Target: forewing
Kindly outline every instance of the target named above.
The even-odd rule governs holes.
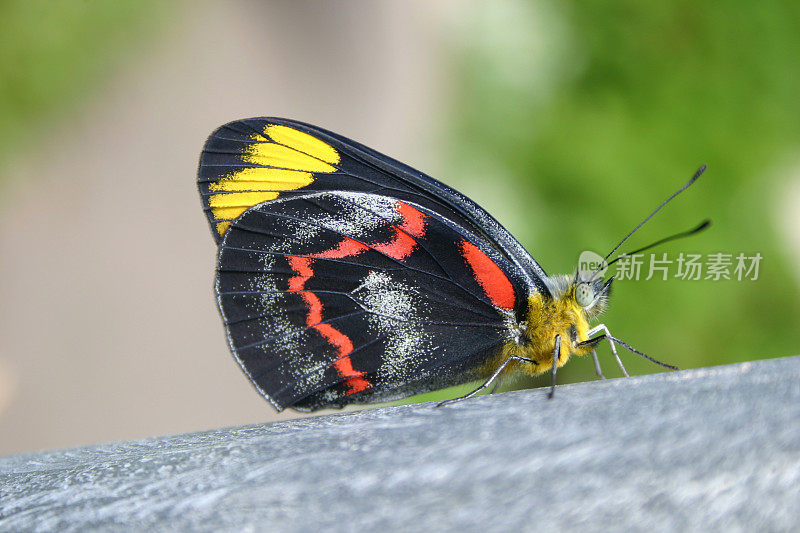
[[[232,351],[257,388],[279,408],[309,409],[358,402],[380,401],[478,378],[482,366],[515,335],[513,313],[526,300],[526,291],[513,283],[515,267],[483,239],[426,207],[389,196],[359,193],[323,192],[281,198],[253,207],[232,222],[221,243],[216,288]]]
[[[311,191],[360,192],[379,194],[420,205],[474,234],[517,267],[510,275],[520,277],[514,282],[546,294],[545,272],[510,233],[473,201],[442,183],[399,162],[351,140],[323,129],[296,121],[274,118],[252,118],[232,122],[217,129],[208,139],[201,155],[198,182],[205,210],[215,238],[219,242],[232,222],[248,208],[263,202],[305,194]]]

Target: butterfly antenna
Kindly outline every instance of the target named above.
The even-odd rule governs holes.
[[[707,165],[703,163],[688,182],[666,199],[652,212],[622,239],[605,257],[603,263],[617,251],[624,242],[629,238],[640,228],[668,203],[679,194],[685,190],[691,185],[703,174],[707,167]],[[594,270],[589,279],[594,279],[603,267],[602,262],[600,266]],[[709,225],[704,222],[699,229],[692,230],[694,231],[700,231]],[[666,239],[671,241],[671,238]]]
[[[633,251],[621,254],[611,261],[606,264],[609,266],[621,259],[655,247],[670,241],[690,236],[700,232],[708,228],[712,221],[708,218],[695,228],[666,237]]]
[[[695,173],[691,179],[684,185],[665,200],[652,212],[620,241],[604,258],[606,260],[618,250],[620,246],[648,221],[669,202],[679,194],[685,190],[697,180],[703,173],[707,167],[704,163]]]
[[[685,185],[673,193],[670,197],[665,200],[651,213],[626,235],[622,239],[603,259],[607,259],[613,255],[619,248],[626,241],[640,228],[657,213],[674,198],[684,191],[702,175],[706,170],[706,165],[702,164],[697,170],[689,181],[687,181]]]

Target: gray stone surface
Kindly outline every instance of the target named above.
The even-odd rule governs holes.
[[[35,530],[197,530],[340,531],[409,530],[508,531],[518,530],[797,531],[800,514],[800,356],[728,366],[559,387],[554,401],[547,401],[543,389],[486,396],[438,409],[429,404],[383,408],[278,423],[0,458],[0,529],[4,531]]]

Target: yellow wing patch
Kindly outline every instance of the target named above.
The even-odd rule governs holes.
[[[254,205],[277,198],[280,193],[271,191],[250,191],[246,192],[241,192],[225,194],[217,194],[210,197],[209,204],[216,219],[231,220],[237,217],[248,208]]]
[[[281,192],[300,189],[314,182],[314,173],[330,173],[339,170],[334,166],[340,162],[340,155],[335,148],[315,137],[287,126],[273,124],[265,126],[263,133],[255,133],[250,137],[254,142],[245,146],[241,158],[243,162],[258,165],[232,172],[209,184],[209,190],[216,193],[209,197],[209,206],[216,221],[216,230],[221,237],[228,228],[231,222],[249,208],[260,203],[278,198]]]
[[[249,145],[243,157],[244,162],[252,163],[263,166],[269,166],[297,170],[305,170],[315,172],[332,172],[336,170],[333,166],[309,155],[286,146],[278,144],[260,142]]]
[[[257,168],[245,168],[230,175],[217,182],[210,183],[208,188],[212,191],[224,191],[285,190],[293,190],[307,186],[313,182],[313,175],[309,172],[303,172],[271,168]]]
[[[332,147],[326,143],[310,135],[286,126],[280,125],[270,125],[265,128],[265,132],[274,140],[279,143],[312,156],[316,158],[331,164],[338,164],[340,161],[339,153]]]

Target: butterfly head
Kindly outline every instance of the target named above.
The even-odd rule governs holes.
[[[557,276],[551,277],[546,281],[555,307],[566,308],[576,315],[582,316],[585,320],[590,321],[606,310],[614,276],[605,281],[597,277],[586,279],[578,274],[573,277],[567,276]]]
[[[533,375],[548,370],[552,364],[556,336],[560,336],[560,354],[558,360],[559,366],[564,365],[571,355],[584,355],[591,352],[592,348],[581,344],[588,340],[591,327],[589,322],[605,310],[613,278],[606,281],[598,279],[588,281],[567,275],[550,277],[546,279],[549,295],[537,293],[530,297],[522,332],[516,344],[516,352],[523,357],[537,361],[537,364],[523,364],[523,369]]]
[[[601,278],[587,281],[579,280],[573,282],[567,292],[577,305],[581,307],[588,320],[592,319],[604,311],[607,307],[613,276],[604,282]]]

